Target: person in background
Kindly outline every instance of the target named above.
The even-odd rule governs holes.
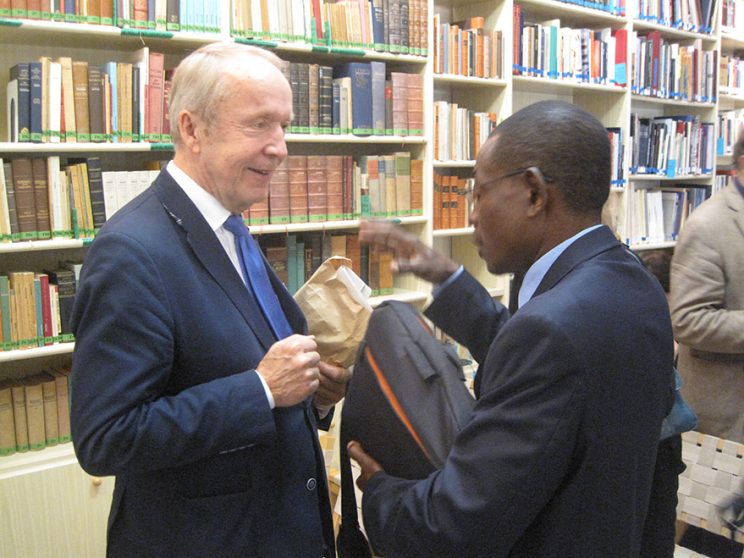
[[[403,230],[387,223],[367,222],[360,227],[360,240],[395,250],[395,268],[435,283],[434,299],[425,313],[435,324],[465,346],[480,365],[475,380],[476,406],[468,423],[459,434],[444,467],[420,482],[391,477],[356,441],[349,442],[349,454],[363,469],[357,483],[364,492],[362,505],[365,527],[373,547],[389,557],[517,557],[628,558],[639,555],[662,421],[672,406],[673,339],[667,304],[661,286],[600,220],[610,183],[610,147],[605,128],[593,116],[573,105],[557,101],[543,101],[524,108],[502,122],[483,146],[476,162],[471,220],[476,248],[492,274],[524,273],[514,316],[465,270]]]
[[[331,406],[345,393],[348,371],[320,362],[314,337],[305,335],[306,323],[298,307],[263,258],[242,222],[241,213],[267,196],[272,173],[286,156],[285,130],[292,118],[292,95],[276,56],[259,48],[217,42],[188,55],[177,68],[170,97],[170,118],[176,154],[151,187],[111,217],[93,243],[84,264],[71,322],[77,341],[73,358],[71,418],[74,447],[81,466],[91,474],[117,476],[109,522],[107,552],[109,557],[321,558],[335,556],[331,514],[322,453],[317,436],[318,420],[329,423]]]
[[[744,444],[744,269],[744,130],[740,130],[733,152],[736,173],[733,183],[707,200],[691,213],[679,235],[671,265],[671,314],[675,337],[679,343],[678,367],[683,379],[682,392],[698,417],[697,431]],[[702,530],[690,528],[681,543],[711,556],[741,556],[742,546],[731,543]],[[699,537],[700,542],[691,541],[692,537]]]

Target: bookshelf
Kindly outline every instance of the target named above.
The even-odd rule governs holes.
[[[619,235],[636,249],[673,248],[674,239],[648,237],[647,233],[630,234],[630,228],[638,217],[637,192],[682,191],[699,186],[714,188],[716,168],[730,163],[726,138],[716,137],[712,165],[701,174],[639,174],[633,166],[632,115],[645,118],[695,116],[721,130],[723,118],[734,126],[744,120],[744,83],[728,82],[707,100],[668,99],[645,95],[634,87],[632,53],[637,49],[634,39],[654,33],[669,44],[698,48],[729,59],[741,76],[744,56],[744,1],[717,0],[711,34],[660,24],[659,19],[639,12],[637,0],[606,2],[604,7],[587,1],[574,3],[551,0],[422,0],[424,4],[409,2],[427,10],[428,42],[411,51],[360,44],[350,38],[342,42],[286,40],[288,33],[272,28],[250,37],[243,29],[232,40],[265,46],[290,62],[338,65],[348,62],[383,62],[389,71],[420,75],[423,86],[424,131],[422,135],[375,135],[290,133],[287,138],[290,155],[349,155],[356,161],[367,155],[389,155],[402,150],[423,161],[423,215],[392,217],[412,232],[459,261],[497,297],[507,301],[509,278],[489,275],[471,242],[472,230],[462,216],[452,227],[435,227],[434,218],[442,203],[432,187],[438,175],[465,181],[472,176],[474,152],[462,157],[439,157],[436,102],[494,116],[496,123],[532,102],[556,98],[577,104],[592,113],[608,128],[619,130],[622,140],[618,182],[612,185],[607,216]],[[100,157],[104,170],[138,170],[146,163],[171,158],[172,146],[169,142],[97,143],[7,143],[6,80],[12,65],[44,56],[64,56],[94,64],[131,60],[144,45],[164,55],[165,68],[174,68],[185,54],[212,41],[230,39],[238,17],[232,8],[243,4],[238,1],[219,3],[220,32],[121,28],[109,25],[0,17],[0,157],[7,161],[19,157]],[[65,547],[65,555],[102,556],[103,540],[81,543],[68,535],[77,528],[103,536],[113,482],[91,479],[77,467],[70,443],[0,459],[0,553],[4,556],[44,555],[28,535],[32,528]],[[554,78],[528,68],[518,71],[521,29],[513,18],[518,5],[528,23],[604,32],[603,38],[626,35],[626,80],[618,73],[605,79]],[[494,72],[451,71],[441,68],[434,51],[441,42],[438,26],[482,17],[483,29],[500,32],[500,44],[490,59]],[[25,269],[42,270],[68,259],[82,260],[91,238],[57,238],[0,244],[0,272]],[[0,379],[15,378],[69,362],[74,344],[69,342],[44,347],[0,352]],[[333,221],[252,225],[253,232],[265,238],[301,234],[353,233],[358,227],[358,217]],[[409,276],[397,277],[391,294],[373,298],[373,305],[390,296],[421,306],[429,299],[430,286]],[[65,519],[66,535],[45,520],[40,524],[29,500],[48,502],[52,511]],[[718,68],[718,79],[723,85],[723,67]],[[458,204],[466,203],[450,190]],[[460,133],[471,134],[463,123]],[[71,492],[59,492],[65,483]]]

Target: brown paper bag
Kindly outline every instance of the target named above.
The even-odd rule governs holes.
[[[293,296],[307,319],[309,333],[315,336],[320,356],[323,361],[347,367],[352,366],[359,345],[366,331],[367,323],[372,309],[368,301],[370,290],[351,269],[351,261],[342,257],[332,257],[325,261],[304,285]]]

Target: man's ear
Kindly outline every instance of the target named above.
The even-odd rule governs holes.
[[[177,118],[181,141],[185,146],[191,150],[199,150],[200,140],[203,131],[202,129],[204,125],[202,120],[196,114],[186,110],[182,110],[179,114]]]
[[[527,217],[534,217],[545,211],[549,202],[551,193],[547,184],[541,175],[529,169],[525,173],[525,180],[529,195],[529,206],[527,212]]]

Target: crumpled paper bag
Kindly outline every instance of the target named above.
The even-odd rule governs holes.
[[[369,300],[371,289],[351,270],[351,261],[346,258],[335,256],[325,261],[302,287],[293,296],[307,319],[309,333],[315,337],[321,360],[348,368],[353,364],[358,348],[366,332],[368,320],[372,310]]]

